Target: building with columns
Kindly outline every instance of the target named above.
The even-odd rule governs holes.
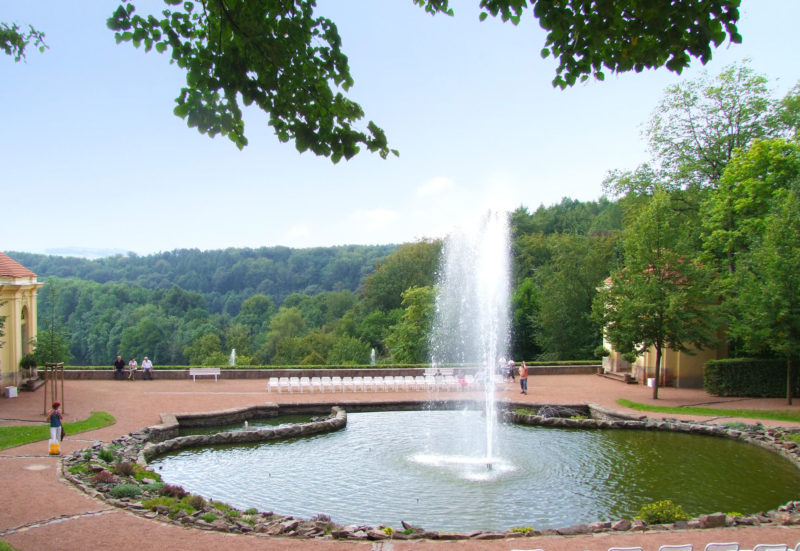
[[[19,363],[22,356],[33,351],[31,340],[37,336],[37,290],[44,285],[37,282],[37,275],[0,251],[0,318],[5,318],[0,339],[0,386],[18,386],[21,374]]]

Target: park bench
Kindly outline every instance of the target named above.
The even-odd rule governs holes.
[[[220,374],[220,367],[191,367],[189,370],[189,374],[195,382],[197,376],[214,376],[215,382]]]

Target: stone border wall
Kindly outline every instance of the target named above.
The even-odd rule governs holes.
[[[256,533],[305,538],[328,538],[353,540],[418,539],[452,540],[471,539],[481,540],[561,535],[593,534],[606,532],[660,530],[665,531],[747,525],[800,525],[800,501],[792,501],[774,510],[743,517],[732,517],[722,513],[714,513],[665,525],[650,525],[640,520],[603,521],[545,530],[456,533],[442,533],[404,524],[404,533],[387,527],[343,526],[333,523],[323,515],[306,521],[262,512],[250,516],[251,524],[227,517],[210,505],[192,515],[184,513],[171,517],[165,507],[147,512],[138,500],[111,497],[109,488],[99,489],[90,484],[87,478],[69,473],[69,467],[86,460],[87,455],[96,456],[103,445],[98,441],[90,448],[74,452],[60,461],[62,476],[90,495],[149,518],[184,526],[235,533]],[[281,405],[268,403],[250,407],[206,413],[162,415],[162,423],[115,439],[112,443],[118,446],[117,460],[135,462],[147,469],[147,458],[187,447],[275,440],[338,430],[346,426],[347,416],[345,407],[326,403]],[[507,420],[526,425],[568,428],[632,430],[661,430],[729,438],[756,445],[783,456],[800,469],[800,445],[784,438],[789,434],[798,433],[800,429],[767,428],[760,424],[747,426],[742,429],[667,418],[658,420],[629,416],[595,404],[582,404],[551,406],[556,409],[586,412],[588,418],[549,417],[515,413],[519,409],[534,409],[548,405],[508,402],[497,405]],[[297,413],[316,413],[331,411],[329,418],[282,427],[181,437],[177,435],[180,426],[207,426],[240,422],[250,419]],[[353,404],[346,407],[352,411],[431,409],[456,409],[480,406],[476,401],[407,401],[388,404]],[[202,520],[202,514],[210,512],[219,513],[219,519],[210,524]]]
[[[311,377],[336,376],[376,376],[423,375],[427,368],[421,367],[397,368],[355,368],[341,367],[335,368],[291,369],[287,368],[273,369],[248,369],[222,368],[219,377],[223,379],[266,379],[273,377],[307,376]],[[529,375],[555,375],[596,374],[601,368],[600,364],[594,365],[529,366]],[[64,369],[64,379],[77,380],[111,380],[115,377],[113,367],[104,369]],[[189,369],[165,369],[154,368],[153,373],[155,380],[185,380],[190,378]],[[465,372],[475,371],[476,368],[465,367]],[[141,368],[136,376],[141,379]],[[201,381],[209,377],[200,377]]]

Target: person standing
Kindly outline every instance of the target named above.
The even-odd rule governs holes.
[[[50,427],[50,453],[58,454],[59,452],[60,443],[62,436],[62,415],[60,411],[60,402],[54,401],[52,404],[52,409],[49,411],[48,416]]]
[[[521,394],[527,394],[527,386],[528,372],[528,368],[524,360],[523,360],[519,369],[519,376],[521,388]]]
[[[118,355],[114,363],[114,379],[124,379],[124,373],[125,363],[122,359],[120,355]]]
[[[143,370],[143,380],[148,379],[153,380],[152,370],[153,368],[153,364],[146,355],[142,362],[141,366]]]
[[[513,359],[509,359],[507,364],[508,368],[507,375],[508,378],[512,383],[515,382],[515,373],[516,369],[515,367],[515,363]]]
[[[135,357],[132,357],[130,361],[128,363],[129,372],[128,379],[132,381],[135,381],[135,374],[138,367],[137,361],[136,361]]]

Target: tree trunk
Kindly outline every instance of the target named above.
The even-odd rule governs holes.
[[[787,357],[787,405],[792,405],[793,390],[793,371],[792,358],[790,353]]]
[[[662,352],[662,347],[657,343],[655,347],[656,351],[655,376],[653,388],[653,399],[658,399],[658,391],[659,387],[660,371]]]

